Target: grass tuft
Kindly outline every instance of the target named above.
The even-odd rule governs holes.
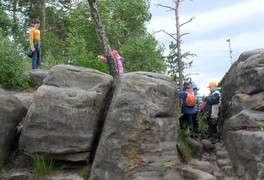
[[[51,160],[45,160],[43,156],[38,156],[40,155],[35,154],[33,158],[34,166],[34,173],[37,178],[38,178],[43,176],[52,174],[52,173],[54,170],[54,162]]]

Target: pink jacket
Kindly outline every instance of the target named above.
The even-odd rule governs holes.
[[[112,53],[114,57],[117,61],[115,62],[117,62],[117,66],[119,71],[119,73],[121,76],[124,72],[124,69],[122,63],[120,59],[121,58],[120,55],[118,55],[117,51],[113,50]],[[106,58],[102,56],[98,56],[99,59],[103,62],[107,63],[107,59]]]

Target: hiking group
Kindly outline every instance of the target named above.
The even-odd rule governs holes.
[[[205,97],[201,97],[198,91],[199,91],[198,86],[195,84],[188,83],[184,83],[182,91],[178,92],[179,97],[181,100],[181,112],[182,114],[179,119],[180,127],[183,130],[187,130],[187,127],[189,127],[190,137],[193,138],[198,138],[199,134],[199,125],[202,118],[198,117],[206,117],[206,122],[208,126],[207,133],[207,138],[214,144],[220,141],[220,137],[218,127],[218,115],[221,102],[221,88],[216,85],[218,84],[214,81],[211,81],[207,87],[210,91],[209,95]]]

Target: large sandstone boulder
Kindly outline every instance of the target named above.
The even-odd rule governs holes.
[[[0,87],[0,159],[6,159],[10,153],[11,145],[15,144],[16,134],[16,127],[18,124],[26,114],[27,110],[26,108],[19,99],[11,95],[2,89]]]
[[[105,122],[103,130],[96,153],[91,172],[90,180],[110,180],[139,179],[179,179],[176,169],[177,162],[179,163],[176,146],[176,116],[177,112],[176,87],[174,83],[167,77],[159,74],[139,72],[127,73],[121,76],[117,85]]]
[[[223,129],[223,135],[226,147],[229,153],[231,160],[236,168],[239,175],[248,179],[264,179],[264,123],[264,53],[264,49],[256,49],[258,50],[249,51],[242,53],[237,61],[232,66],[223,79],[222,86],[222,95],[221,118],[225,121]]]
[[[37,91],[32,103],[24,120],[20,140],[20,147],[28,154],[38,153],[51,156],[52,158],[73,161],[83,161],[89,159],[95,139],[99,129],[99,125],[103,124],[105,103],[106,98],[111,89],[113,78],[109,75],[90,69],[65,65],[59,65],[53,67],[49,72],[42,85]]]

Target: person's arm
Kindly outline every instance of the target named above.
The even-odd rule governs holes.
[[[106,63],[107,61],[107,59],[106,58],[102,56],[98,56],[98,57],[101,61]]]
[[[206,103],[207,103],[211,105],[218,104],[220,101],[220,97],[219,93],[213,93],[213,94],[207,97],[206,98]]]
[[[34,29],[32,28],[30,32],[30,38],[29,38],[31,50],[34,52],[35,51],[34,44],[33,39],[34,41]]]
[[[187,93],[184,91],[180,91],[179,93],[178,91],[179,98],[184,99],[186,99]]]

